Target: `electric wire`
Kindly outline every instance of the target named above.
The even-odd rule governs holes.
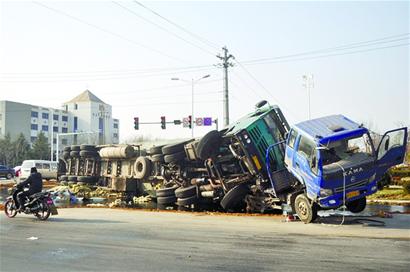
[[[133,2],[147,10],[157,16],[164,20],[170,24],[174,26],[188,34],[198,40],[212,48],[219,50],[221,47],[215,43],[212,42],[190,31],[184,27],[181,26],[167,18],[163,16],[157,12],[150,8],[149,8],[141,3],[141,2],[134,0]]]
[[[144,17],[138,14],[132,10],[124,6],[117,2],[113,1],[111,2],[125,10],[144,21],[155,26],[165,32],[189,44],[203,51],[204,52],[213,56],[215,56],[215,53],[212,52],[199,46],[184,38],[179,35],[174,33],[152,21],[147,19]]]
[[[168,54],[156,49],[150,47],[144,44],[130,39],[126,37],[106,29],[99,26],[85,21],[79,18],[69,14],[65,12],[51,7],[39,2],[35,1],[33,1],[33,3],[52,11],[56,13],[64,16],[81,23],[94,28],[102,32],[106,33],[130,43],[154,52],[168,58],[179,62],[186,63],[188,63],[187,62],[179,58],[169,55]]]

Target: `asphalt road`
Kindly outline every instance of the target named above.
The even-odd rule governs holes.
[[[43,223],[32,216],[20,215],[12,219],[6,218],[4,214],[0,214],[0,272],[13,271],[333,271],[408,271],[410,264],[410,215],[395,215],[393,219],[384,219],[387,223],[386,227],[364,227],[347,220],[348,225],[339,226],[340,218],[322,218],[319,223],[306,225],[300,222],[282,222],[280,217],[219,215],[198,213],[153,212],[132,210],[74,208],[59,210],[60,214]],[[29,237],[37,237],[37,240],[28,240]]]

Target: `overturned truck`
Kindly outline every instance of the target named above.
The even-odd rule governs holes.
[[[377,189],[376,183],[388,168],[403,161],[407,138],[407,127],[391,131],[377,141],[371,138],[368,129],[342,116],[327,117],[302,122],[290,128],[279,107],[270,105],[264,100],[256,105],[255,111],[245,116],[221,131],[211,131],[199,139],[191,139],[172,144],[143,149],[140,145],[115,145],[95,146],[85,145],[65,147],[63,156],[67,166],[67,174],[60,179],[76,182],[84,182],[107,186],[117,191],[126,192],[129,196],[151,194],[160,206],[177,205],[183,207],[196,207],[213,203],[228,211],[242,210],[260,212],[287,207],[299,216],[305,222],[310,222],[316,219],[318,209],[336,208],[345,205],[351,212],[359,212],[364,209],[367,195],[374,193]],[[340,152],[334,154],[334,148]],[[333,154],[333,161],[328,161]]]

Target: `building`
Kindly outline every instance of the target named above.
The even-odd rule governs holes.
[[[63,103],[62,109],[49,108],[33,105],[9,101],[0,101],[0,137],[10,134],[11,138],[15,139],[21,132],[31,144],[36,140],[39,133],[43,132],[51,144],[51,139],[53,139],[53,148],[55,151],[57,140],[57,133],[60,142],[59,145],[60,152],[64,145],[83,142],[95,144],[119,143],[119,119],[112,119],[112,107],[104,102],[88,90],[87,90],[67,102]]]

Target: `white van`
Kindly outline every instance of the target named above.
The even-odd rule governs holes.
[[[48,161],[44,160],[26,160],[22,162],[21,170],[21,174],[20,179],[23,180],[29,177],[30,175],[30,171],[32,167],[36,167],[38,172],[42,175],[43,179],[57,179],[57,175],[58,167],[57,162]]]

